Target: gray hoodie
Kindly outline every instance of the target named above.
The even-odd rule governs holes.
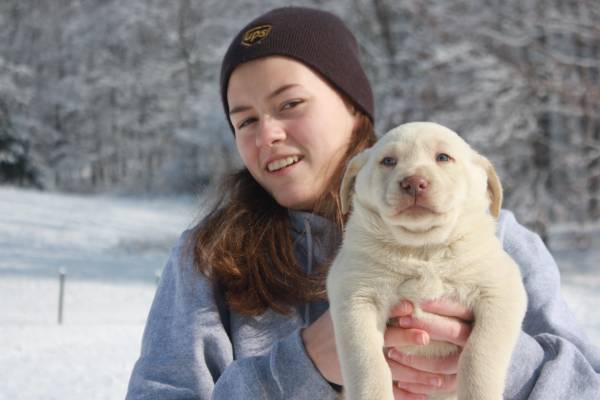
[[[127,400],[150,399],[296,399],[300,400],[335,399],[337,393],[320,374],[306,353],[299,333],[302,328],[318,318],[328,307],[327,302],[315,302],[299,308],[287,317],[270,310],[257,317],[244,316],[229,310],[215,286],[195,269],[189,253],[185,251],[190,232],[184,233],[173,250],[165,268],[150,311],[143,337],[141,354],[132,372],[127,395]],[[579,328],[560,294],[560,279],[556,264],[538,236],[517,223],[512,213],[503,210],[498,222],[497,234],[505,249],[520,266],[528,296],[528,308],[518,343],[513,355],[504,397],[508,399],[548,400],[553,399],[600,399],[600,350],[591,345]],[[295,252],[301,263],[310,273],[313,263],[324,260],[335,248],[340,238],[331,237],[331,224],[327,221],[310,213],[290,212],[293,234],[296,239]]]

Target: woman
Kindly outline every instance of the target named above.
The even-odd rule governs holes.
[[[324,286],[327,267],[340,240],[343,221],[337,191],[345,164],[352,156],[373,143],[373,102],[370,85],[358,60],[357,44],[352,34],[339,18],[321,11],[293,7],[274,10],[255,19],[234,38],[224,58],[221,73],[221,91],[224,108],[245,168],[225,183],[221,200],[197,228],[184,234],[173,251],[165,269],[145,329],[141,355],[132,373],[127,399],[197,399],[334,399],[342,384]],[[538,237],[518,224],[510,212],[503,212],[498,224],[498,235],[509,253],[521,267],[529,297],[529,308],[513,358],[505,397],[517,399],[595,398],[600,392],[600,354],[586,342],[559,295],[559,279],[556,265]],[[428,394],[455,390],[458,357],[427,360],[402,355],[403,345],[425,344],[434,338],[464,346],[469,337],[471,312],[450,300],[438,299],[421,305],[428,311],[449,317],[445,323],[427,324],[410,317],[413,305],[404,301],[393,310],[385,338],[397,399],[425,399]]]

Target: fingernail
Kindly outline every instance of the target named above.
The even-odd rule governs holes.
[[[406,300],[402,300],[404,301],[401,301],[399,306],[402,313],[403,312],[408,312],[410,311],[411,303]]]
[[[401,317],[399,318],[398,319],[398,325],[402,327],[408,327],[411,325],[411,321],[412,321],[411,317]]]
[[[437,387],[440,387],[442,384],[442,380],[440,378],[434,377],[436,378],[431,378],[429,381],[430,385]]]
[[[387,356],[388,354],[388,358],[396,360],[397,358],[397,352],[394,348],[390,348],[388,351]]]
[[[416,334],[416,340],[418,344],[423,345],[427,344],[427,335],[424,333],[420,333]]]
[[[403,354],[394,348],[391,348],[388,352],[388,358],[392,359],[396,361],[399,361],[403,359]]]

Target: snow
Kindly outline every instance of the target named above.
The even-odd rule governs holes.
[[[168,257],[169,249],[182,231],[192,225],[196,217],[196,200],[192,198],[137,199],[102,196],[94,197],[39,192],[0,186],[0,342],[4,345],[0,355],[0,399],[119,399],[124,397],[129,376],[140,349],[140,341],[146,317],[155,291],[157,275]],[[59,271],[66,270],[63,324],[58,326]]]
[[[131,198],[104,196],[82,196],[0,187],[0,341],[3,346],[0,356],[0,399],[119,399],[124,397],[130,373],[138,354],[145,320],[155,291],[157,275],[168,257],[169,249],[181,232],[192,225],[197,218],[199,200],[191,198]],[[600,301],[600,278],[594,271],[600,261],[600,247],[596,241],[589,252],[562,247],[556,254],[562,270],[563,293],[583,328],[594,342],[600,342],[600,315],[596,311]],[[58,277],[61,267],[66,270],[63,324],[58,326]],[[600,231],[595,231],[595,238],[600,239]]]

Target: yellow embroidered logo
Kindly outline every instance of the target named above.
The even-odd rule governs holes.
[[[267,37],[271,31],[272,27],[271,25],[262,25],[250,29],[247,31],[245,33],[242,40],[242,45],[249,46],[253,45],[254,43],[263,39]]]

